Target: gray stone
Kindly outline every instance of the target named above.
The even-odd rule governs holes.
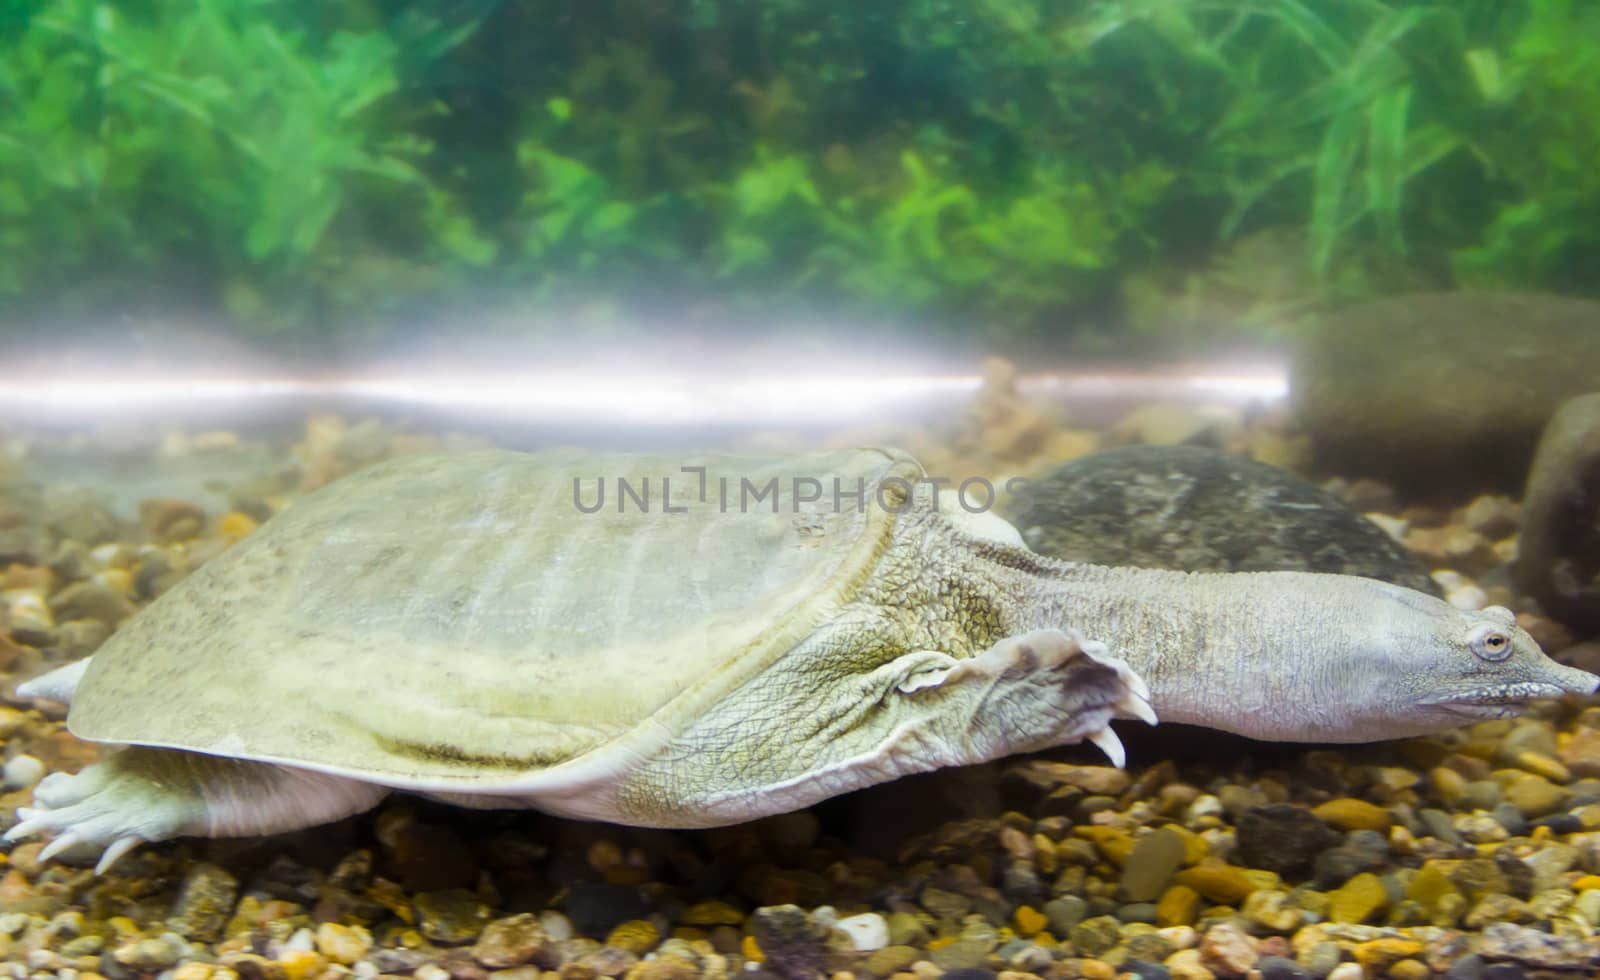
[[[1296,354],[1291,385],[1296,415],[1312,439],[1317,463],[1345,475],[1378,475],[1406,488],[1460,493],[1486,489],[1517,490],[1526,472],[1540,430],[1563,400],[1600,389],[1600,302],[1543,294],[1445,292],[1396,296],[1353,306],[1328,317],[1305,337]]]
[[[1322,489],[1283,470],[1247,458],[1191,446],[1129,446],[1080,457],[1021,490],[1014,522],[1031,548],[1052,557],[1100,564],[1205,571],[1295,570],[1364,575],[1439,594],[1426,569],[1383,530]]]
[[[755,939],[765,956],[765,968],[788,980],[815,980],[823,975],[829,927],[815,921],[802,909],[794,905],[758,907],[752,915],[750,926]]]
[[[1147,903],[1159,898],[1172,876],[1183,863],[1185,852],[1185,840],[1176,832],[1168,828],[1160,828],[1138,839],[1125,862],[1120,884],[1123,897],[1131,903]]]
[[[1600,393],[1566,401],[1546,425],[1526,484],[1523,523],[1514,573],[1519,586],[1537,599],[1548,614],[1581,633],[1600,631]]]

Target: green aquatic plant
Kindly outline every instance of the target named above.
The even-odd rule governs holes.
[[[48,0],[0,9],[0,311],[118,310],[182,297],[259,330],[299,338],[473,301],[766,311],[775,303],[982,330],[993,340],[1072,334],[1088,315],[1136,325],[1167,323],[1158,307],[1218,290],[1253,309],[1304,310],[1410,283],[1594,290],[1600,144],[1600,7],[1571,0],[1106,0],[1086,5],[1027,0],[886,0],[871,4],[731,0],[397,3]],[[1271,281],[1304,289],[1298,296],[1239,294],[1241,243],[1278,229],[1291,244]]]

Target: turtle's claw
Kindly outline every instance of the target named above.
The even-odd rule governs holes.
[[[1097,746],[1104,752],[1115,767],[1122,768],[1126,765],[1126,751],[1119,738],[1112,729],[1108,726],[1088,736],[1088,740]]]
[[[38,855],[38,860],[47,861],[56,855],[66,850],[83,840],[76,832],[69,831],[50,840],[40,851]]]
[[[105,849],[95,867],[95,875],[101,875],[108,870],[121,858],[144,842],[144,839],[136,835],[128,835],[118,839]]]

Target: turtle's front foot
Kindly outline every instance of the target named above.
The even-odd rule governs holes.
[[[19,823],[4,836],[12,841],[47,831],[55,836],[39,854],[42,861],[82,841],[105,848],[95,871],[101,873],[138,844],[188,835],[221,837],[267,834],[318,824],[368,809],[387,793],[383,787],[265,763],[234,760],[169,749],[127,747],[74,775],[54,773],[35,787],[33,808],[18,808]]]

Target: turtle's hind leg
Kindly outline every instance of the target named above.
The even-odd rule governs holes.
[[[96,871],[101,872],[138,844],[181,836],[231,837],[263,835],[317,825],[370,809],[387,793],[386,788],[346,778],[266,763],[231,759],[178,750],[134,746],[122,748],[76,774],[53,773],[35,788],[33,808],[18,808],[19,823],[4,836],[12,841],[46,831],[56,836],[39,856],[45,859],[81,841],[105,847]]]

